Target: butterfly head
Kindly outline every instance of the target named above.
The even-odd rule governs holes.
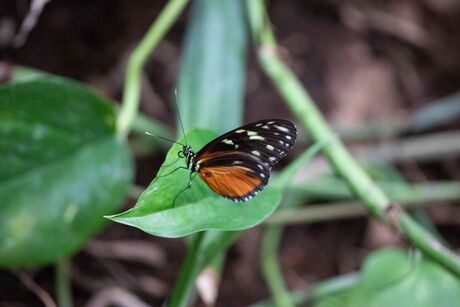
[[[195,162],[196,155],[195,153],[189,145],[184,145],[181,151],[178,152],[178,156],[181,158],[185,158],[186,159],[187,167],[188,168],[193,170],[195,168],[196,160]]]
[[[194,154],[192,150],[191,146],[187,145],[184,145],[181,151],[178,152],[178,156],[181,158],[187,157],[191,154]]]

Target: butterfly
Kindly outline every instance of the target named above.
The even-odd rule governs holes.
[[[245,202],[252,198],[268,184],[272,168],[291,150],[295,142],[297,134],[296,127],[290,121],[281,119],[269,119],[254,122],[232,130],[218,137],[211,141],[196,153],[192,150],[191,146],[182,144],[182,150],[178,152],[178,158],[185,158],[186,167],[178,167],[187,169],[191,172],[188,186],[176,195],[173,205],[179,194],[191,186],[192,179],[198,174],[211,190],[227,199],[237,202]]]

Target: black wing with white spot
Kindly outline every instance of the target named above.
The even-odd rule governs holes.
[[[218,194],[235,201],[246,201],[254,196],[265,187],[269,180],[271,168],[290,151],[294,144],[297,132],[295,126],[288,120],[272,119],[258,121],[233,130],[213,140],[201,149],[196,156],[197,169],[202,179]]]
[[[197,154],[197,160],[203,157],[209,156],[213,156],[217,153],[228,152],[232,151],[237,152],[244,152],[252,155],[260,159],[263,163],[271,168],[281,160],[291,149],[295,142],[297,134],[297,130],[293,123],[289,121],[281,119],[271,119],[267,120],[261,120],[241,127],[233,130],[215,139],[202,148]]]

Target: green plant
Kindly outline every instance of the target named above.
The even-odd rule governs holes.
[[[168,306],[185,306],[190,304],[196,278],[204,268],[224,258],[226,250],[246,229],[262,223],[281,205],[282,209],[269,219],[262,250],[262,269],[276,306],[291,306],[309,301],[319,306],[388,306],[404,301],[408,305],[418,301],[410,296],[435,282],[445,284],[444,288],[428,292],[428,302],[443,300],[446,304],[458,302],[460,263],[458,256],[442,244],[436,233],[430,233],[430,225],[421,226],[394,201],[412,202],[429,199],[459,199],[458,183],[452,182],[412,186],[397,180],[398,174],[387,168],[382,184],[376,185],[369,173],[384,173],[376,168],[367,171],[354,160],[326,123],[306,91],[277,53],[277,44],[262,0],[233,1],[217,0],[196,0],[193,5],[178,84],[180,113],[183,117],[188,142],[196,151],[217,135],[241,124],[248,36],[254,45],[260,64],[304,130],[316,144],[274,176],[269,186],[254,199],[244,204],[235,204],[214,194],[198,179],[194,181],[193,188],[182,194],[173,208],[173,199],[188,182],[190,172],[182,170],[163,177],[183,161],[175,163],[180,146],[176,144],[169,150],[161,169],[130,210],[115,214],[127,192],[133,174],[132,155],[128,148],[127,136],[131,132],[139,134],[145,130],[162,135],[169,132],[166,128],[138,113],[141,75],[145,62],[187,4],[187,0],[170,0],[131,56],[128,64],[122,105],[118,113],[107,100],[79,83],[38,73],[23,75],[27,70],[17,69],[17,78],[0,89],[0,204],[0,236],[0,265],[9,269],[57,263],[58,294],[63,305],[70,305],[66,260],[104,225],[102,216],[141,229],[149,234],[170,238],[189,236],[189,248],[175,286],[168,300]],[[277,254],[284,223],[301,222],[340,218],[363,213],[358,204],[336,204],[330,207],[295,208],[314,197],[342,201],[357,198],[375,218],[407,237],[426,257],[418,266],[416,272],[399,283],[398,279],[414,264],[401,252],[392,250],[376,252],[368,258],[361,275],[338,277],[306,291],[289,292],[278,265]],[[291,184],[290,178],[320,150],[340,177],[324,176],[312,182]],[[430,192],[433,188],[441,192],[436,196]]]
[[[127,192],[132,176],[132,160],[126,143],[115,136],[115,112],[106,99],[76,82],[60,78],[44,76],[28,81],[14,83],[0,87],[0,150],[2,158],[0,164],[0,232],[2,239],[0,243],[0,266],[5,267],[27,267],[47,264],[74,253],[106,223],[101,216],[113,212],[118,209]]]

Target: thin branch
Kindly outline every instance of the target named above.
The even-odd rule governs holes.
[[[19,272],[14,272],[14,273],[22,283],[40,299],[46,307],[57,307],[56,303],[54,301],[50,295],[31,278],[23,271],[17,271]]]
[[[117,121],[117,126],[118,134],[122,137],[126,137],[137,114],[139,106],[142,71],[144,64],[157,45],[171,27],[188,2],[188,0],[170,0],[150,28],[138,46],[133,52],[128,63],[124,88],[122,106]]]
[[[329,221],[335,221],[363,216],[367,214],[366,208],[362,206],[362,203],[358,202],[339,202],[332,204],[322,204],[310,205],[306,207],[298,209],[282,209],[278,211],[266,220],[265,223],[270,224],[301,224],[322,222]],[[408,201],[400,203],[403,208],[411,208],[431,205],[436,203],[435,201],[413,202]]]
[[[30,10],[24,20],[19,31],[14,39],[13,44],[15,48],[19,48],[24,44],[27,39],[29,33],[35,26],[46,4],[52,0],[33,0],[30,7]]]
[[[285,307],[294,306],[294,305],[287,291],[283,276],[279,264],[277,255],[283,232],[283,226],[279,225],[272,225],[265,230],[262,242],[261,255],[261,265],[264,278],[269,288],[276,306]]]
[[[298,289],[289,293],[290,298],[294,302],[296,306],[309,306],[319,302],[323,299],[326,301],[330,301],[331,304],[326,304],[333,306],[341,306],[340,302],[334,301],[333,295],[353,288],[359,281],[360,274],[356,273],[351,273],[332,278],[306,289]],[[272,301],[264,301],[251,305],[251,307],[269,307],[273,306]]]
[[[402,140],[386,142],[379,145],[374,144],[363,146],[353,146],[350,150],[359,162],[368,161],[374,161],[379,164],[388,163],[412,161],[419,162],[439,160],[446,156],[453,157],[460,155],[460,131],[455,130],[451,131],[431,133],[426,135],[403,138]],[[311,178],[315,178],[322,174],[328,173],[330,168],[323,159],[317,159],[308,165],[308,171],[303,171],[295,178],[298,180],[303,180]]]
[[[85,251],[96,258],[100,258],[124,260],[142,263],[156,268],[165,266],[166,261],[166,255],[164,251],[161,247],[154,244],[154,243],[142,240],[113,240],[109,241],[91,240],[85,245]]]
[[[182,266],[174,288],[169,299],[168,306],[172,307],[187,306],[189,303],[189,298],[193,289],[194,283],[193,281],[196,277],[200,271],[198,267],[199,263],[199,253],[200,249],[204,236],[205,232],[198,232],[194,237],[184,262]]]
[[[147,307],[151,306],[141,300],[134,294],[124,289],[116,287],[111,288],[107,288],[95,294],[86,305],[86,307],[105,307],[109,306],[132,307]]]
[[[460,257],[443,245],[431,234],[418,224],[400,208],[398,204],[391,201],[385,193],[372,181],[346,149],[341,141],[337,140],[324,148],[322,152],[337,173],[344,178],[358,197],[376,219],[394,228],[409,238],[415,246],[424,252],[424,254],[435,260],[456,275],[460,277]],[[314,141],[320,143],[332,139],[334,133],[328,125],[306,90],[294,74],[281,59],[277,52],[277,44],[269,24],[264,1],[260,0],[247,0],[249,22],[257,50],[257,55],[261,66],[298,120],[305,130],[308,131]]]
[[[70,277],[70,266],[69,259],[60,259],[55,265],[55,289],[58,302],[60,307],[72,307],[73,305],[71,286]]]

